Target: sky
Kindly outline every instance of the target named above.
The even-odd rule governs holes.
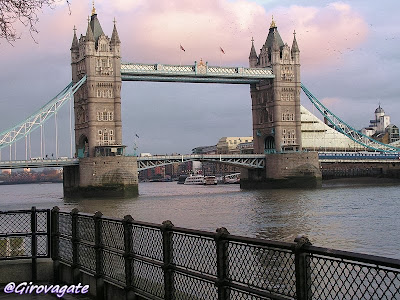
[[[111,38],[114,17],[121,42],[122,62],[174,64],[193,64],[201,59],[210,65],[239,66],[247,67],[252,37],[258,54],[267,37],[272,15],[284,42],[291,46],[295,29],[300,52],[301,81],[310,91],[341,119],[357,129],[368,126],[379,103],[394,124],[400,126],[400,86],[397,81],[400,77],[400,20],[398,16],[400,2],[387,0],[377,1],[362,0],[342,1],[316,0],[292,1],[284,0],[115,0],[95,0],[95,8],[104,32]],[[190,153],[192,148],[199,146],[214,145],[224,136],[252,136],[251,101],[248,85],[123,82],[122,101],[123,142],[131,153],[135,142],[139,152],[148,152],[153,154]],[[44,8],[39,14],[38,33],[32,36],[21,24],[16,26],[22,37],[11,45],[4,40],[0,40],[0,132],[17,124],[50,100],[71,81],[70,52],[74,25],[79,36],[86,33],[87,19],[91,13],[92,1],[70,0],[70,8],[64,0],[60,0],[52,9]],[[69,156],[69,114],[67,106],[59,113],[60,156]],[[54,152],[54,121],[50,120],[45,130],[46,153]],[[302,94],[301,103],[317,116],[317,110],[312,108],[306,96]],[[25,155],[25,143],[21,142],[17,156]],[[30,156],[38,156],[38,146]],[[40,140],[39,135],[31,136],[32,140]],[[3,148],[3,159],[9,155]],[[225,54],[221,54],[220,47],[224,49]],[[181,44],[186,51],[179,50]]]

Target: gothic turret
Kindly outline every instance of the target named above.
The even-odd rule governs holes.
[[[71,48],[70,50],[73,51],[73,50],[77,50],[79,51],[78,39],[77,38],[76,33],[76,29],[74,25],[74,34],[72,43]]]
[[[96,42],[96,46],[97,48],[97,43],[99,38],[101,35],[105,35],[103,31],[99,21],[97,17],[97,15],[94,10],[94,14],[92,14],[90,21],[90,26],[93,33],[94,39],[94,41]]]
[[[280,56],[280,50],[282,46],[284,45],[280,46],[278,39],[278,35],[277,31],[273,31],[272,36],[272,49],[271,54],[272,52],[271,58],[271,62],[272,64],[277,63],[279,62]],[[281,43],[283,44],[283,42]],[[273,22],[274,24],[274,21]]]
[[[252,37],[252,44],[250,53],[249,58],[249,64],[251,68],[257,67],[256,66],[258,59],[255,49],[254,44],[254,40]]]
[[[296,33],[294,30],[293,34],[294,36],[291,51],[292,49],[292,53],[300,52],[299,49],[296,38]]]
[[[114,25],[112,34],[111,39],[111,44],[113,45],[117,45],[121,43],[119,37],[116,27],[116,22],[114,18]]]
[[[88,22],[88,25],[86,33],[86,41],[89,42],[89,41],[91,42],[95,42],[95,41],[92,29],[90,25],[90,22]]]
[[[300,51],[297,42],[296,37],[296,33],[295,30],[293,34],[294,36],[293,41],[291,49],[291,54],[293,61],[294,59],[295,64],[299,64],[299,55]]]
[[[280,50],[284,45],[284,44],[280,35],[277,29],[276,23],[275,22],[273,18],[272,17],[272,22],[271,22],[268,35],[265,43],[263,47],[271,51],[273,47],[272,46],[273,41],[275,38],[277,45],[277,46]]]

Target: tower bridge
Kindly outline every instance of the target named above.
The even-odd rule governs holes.
[[[300,93],[302,89],[312,103],[330,123],[333,129],[359,145],[365,150],[396,152],[400,149],[377,142],[360,133],[337,117],[302,85],[300,77],[300,50],[294,32],[291,46],[283,42],[273,19],[270,25],[266,40],[258,54],[252,41],[249,57],[249,67],[210,66],[201,60],[191,65],[179,65],[128,63],[121,63],[121,43],[115,22],[110,39],[103,31],[94,7],[85,33],[78,38],[74,29],[71,48],[72,83],[52,100],[24,121],[0,134],[0,149],[7,147],[11,148],[20,139],[25,138],[26,150],[26,161],[14,162],[0,162],[0,168],[7,167],[48,166],[53,165],[64,166],[64,193],[66,197],[78,195],[102,196],[110,192],[114,196],[132,196],[138,193],[138,170],[171,163],[192,160],[213,161],[244,167],[241,182],[242,188],[290,186],[318,186],[321,180],[320,161],[326,159],[313,152],[303,151],[301,117]],[[141,158],[125,156],[122,141],[121,96],[122,81],[141,81],[246,84],[250,85],[253,133],[254,154],[245,156],[239,155],[193,156],[193,155]],[[71,159],[39,160],[28,160],[28,137],[33,130],[40,128],[42,137],[42,126],[51,115],[56,116],[57,112],[73,95],[75,147]]]

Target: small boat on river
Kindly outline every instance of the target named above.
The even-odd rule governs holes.
[[[217,180],[215,176],[194,175],[190,175],[190,176],[186,178],[184,184],[189,185],[215,185],[217,184]]]

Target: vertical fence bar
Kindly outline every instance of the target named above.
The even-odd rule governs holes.
[[[162,224],[161,228],[163,240],[163,261],[164,283],[164,289],[165,293],[164,298],[166,300],[172,300],[174,291],[174,280],[173,271],[171,267],[173,260],[173,245],[172,240],[173,230],[174,224],[169,220],[165,220]]]
[[[60,267],[59,246],[59,239],[60,235],[59,228],[59,208],[56,206],[52,209],[51,214],[51,247],[52,247],[51,251],[51,255],[53,262],[53,279],[55,284],[59,283],[60,281]]]
[[[46,243],[47,249],[47,257],[51,258],[51,243],[52,239],[51,234],[51,211],[50,209],[46,209],[46,231],[47,245]]]
[[[96,282],[96,299],[100,300],[104,300],[104,287],[103,262],[103,249],[104,247],[102,239],[102,213],[98,211],[94,214],[95,237],[95,246],[96,268],[96,272],[95,276]]]
[[[31,268],[32,274],[32,282],[35,282],[37,279],[37,234],[36,236],[37,230],[37,221],[36,208],[34,205],[31,210],[31,250],[32,264]]]
[[[72,225],[72,235],[71,239],[72,241],[72,264],[71,268],[72,276],[72,280],[74,284],[78,284],[80,280],[79,264],[79,260],[78,256],[79,252],[79,245],[78,224],[78,214],[79,212],[77,208],[75,208],[71,211]]]
[[[218,289],[218,300],[225,300],[229,299],[229,291],[226,285],[228,282],[228,274],[229,270],[228,261],[228,241],[225,237],[230,234],[225,227],[221,227],[216,230],[215,240],[216,244],[217,272],[217,278],[216,285]]]
[[[125,275],[126,286],[125,290],[126,300],[131,300],[135,299],[133,280],[133,260],[134,258],[132,241],[133,233],[133,219],[131,215],[126,215],[123,220],[124,234],[124,245]]]
[[[311,276],[310,261],[307,257],[307,252],[304,251],[303,247],[308,245],[312,245],[308,238],[305,236],[297,236],[294,241],[296,244],[294,248],[295,260],[295,266],[296,288],[296,295],[298,300],[307,300],[312,299],[311,290]]]

